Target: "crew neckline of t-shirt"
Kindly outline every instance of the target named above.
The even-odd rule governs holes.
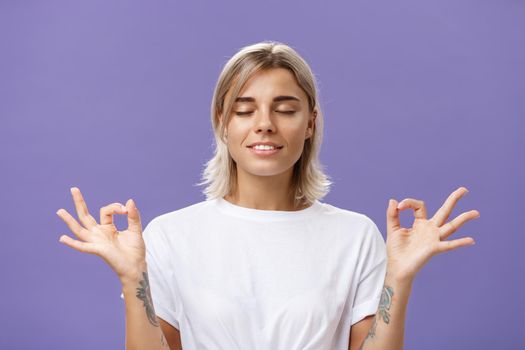
[[[282,221],[302,219],[310,216],[321,208],[322,203],[316,200],[308,207],[300,210],[292,211],[270,210],[266,210],[250,208],[237,205],[230,202],[221,197],[217,197],[215,200],[217,207],[220,211],[226,214],[253,220],[278,221]]]

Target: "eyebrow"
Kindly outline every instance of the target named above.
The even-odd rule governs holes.
[[[278,102],[292,100],[301,102],[300,101],[300,99],[294,96],[284,95],[279,95],[281,96],[276,96],[273,100],[274,102]],[[255,98],[251,97],[237,97],[235,101],[236,102],[255,102]]]

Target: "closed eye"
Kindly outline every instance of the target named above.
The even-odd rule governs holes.
[[[245,112],[236,112],[236,115],[247,115],[253,113],[252,111],[249,111]],[[288,114],[293,114],[296,112],[294,111],[276,111],[277,113]]]

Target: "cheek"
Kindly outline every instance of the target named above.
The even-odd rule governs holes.
[[[246,140],[246,138],[249,133],[249,128],[247,128],[241,124],[237,123],[233,124],[232,122],[228,128],[227,132],[228,138],[227,136],[229,146],[234,147],[238,147],[244,144]]]
[[[285,128],[282,129],[283,133],[288,141],[290,147],[298,148],[304,145],[306,129],[306,125],[300,124],[298,123],[294,125],[289,125]]]
[[[246,141],[246,137],[247,133],[243,127],[237,123],[231,123],[227,130],[227,146],[231,157],[237,162],[239,158],[243,153]]]
[[[232,119],[229,124],[227,128],[228,135],[237,136],[235,137],[240,138],[241,136],[246,134],[250,130],[251,126],[251,124],[246,120],[245,122],[244,120]]]

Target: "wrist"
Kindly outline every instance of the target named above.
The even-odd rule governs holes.
[[[135,267],[129,270],[126,274],[119,277],[120,280],[123,288],[123,291],[126,287],[130,286],[134,288],[135,288],[140,281],[144,280],[144,273],[147,273],[147,266],[146,262],[141,263]]]
[[[400,274],[395,271],[391,269],[390,270],[387,268],[385,280],[385,282],[391,285],[396,285],[404,288],[408,290],[411,290],[413,284],[414,278],[414,276],[410,276],[402,274]]]

